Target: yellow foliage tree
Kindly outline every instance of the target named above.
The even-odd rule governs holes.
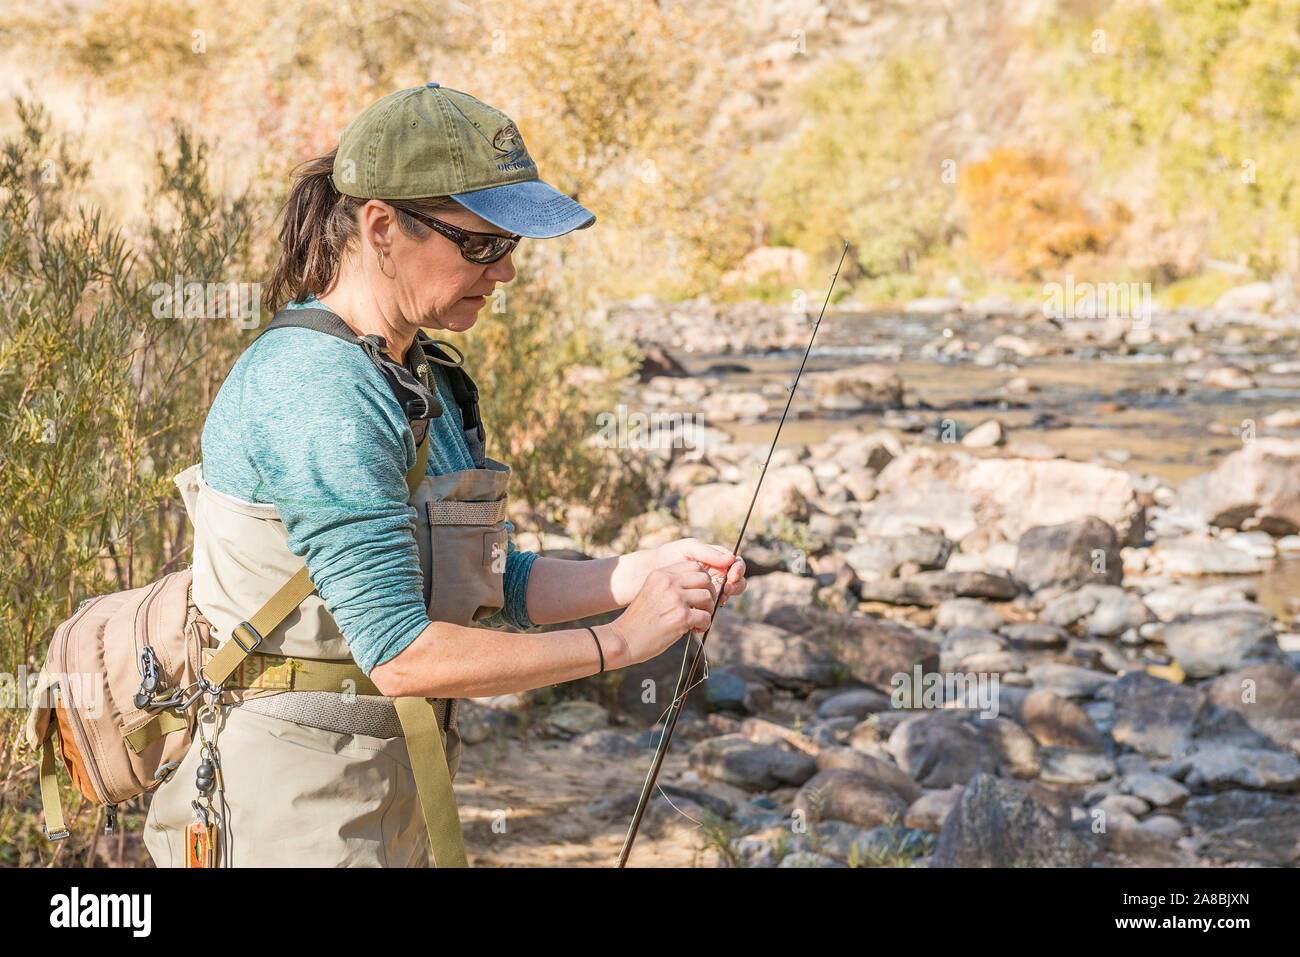
[[[1095,221],[1080,201],[1082,186],[1061,158],[1007,148],[994,149],[986,159],[965,167],[958,177],[959,194],[967,208],[967,228],[972,256],[989,272],[1018,278],[1040,278],[1045,271],[1057,268],[1075,255],[1100,251],[1107,241],[1109,227]]]

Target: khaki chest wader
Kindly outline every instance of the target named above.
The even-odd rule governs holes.
[[[430,846],[437,866],[466,866],[466,855],[451,782],[458,768],[461,749],[453,699],[384,698],[355,663],[325,603],[310,582],[302,559],[287,549],[288,534],[274,505],[246,502],[221,493],[203,481],[201,462],[176,476],[195,531],[192,599],[211,624],[216,650],[206,652],[205,674],[225,688],[218,745],[226,810],[217,838],[217,866],[427,866]],[[417,462],[406,476],[429,618],[467,626],[502,609],[507,534],[504,517],[511,469],[483,455],[484,435],[472,382],[458,367],[449,370],[476,468],[427,476],[428,418],[440,414],[428,361],[451,362],[421,331],[408,355],[421,380],[385,356],[379,337],[357,337],[336,315],[322,309],[281,311],[267,328],[304,325],[363,345],[399,395],[421,396],[403,403],[417,440]],[[184,866],[186,829],[192,821],[200,752],[197,739],[178,768],[155,790],[146,821],[144,840],[157,866]]]

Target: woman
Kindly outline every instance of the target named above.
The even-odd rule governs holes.
[[[439,866],[465,859],[449,784],[460,763],[454,699],[510,693],[580,678],[654,658],[687,631],[706,631],[719,586],[724,600],[745,590],[744,561],[720,548],[689,539],[615,558],[581,562],[542,558],[515,548],[504,516],[510,469],[486,455],[473,384],[448,345],[437,348],[421,329],[461,332],[473,326],[488,294],[515,276],[510,254],[521,237],[549,238],[594,224],[592,213],[542,181],[511,119],[466,94],[431,83],[381,98],[348,125],[335,152],[304,164],[286,201],[280,256],[264,294],[268,309],[292,300],[235,364],[214,401],[202,434],[202,462],[176,477],[195,528],[193,604],[210,623],[215,646],[242,635],[221,703],[181,765],[156,791],[146,823],[145,843],[159,866],[182,866],[200,824],[215,822],[213,862],[218,866],[311,865],[427,866],[430,833]],[[261,633],[248,625],[305,563],[315,593],[280,610]],[[627,607],[612,624],[533,635],[494,630],[567,621]],[[411,732],[409,702],[432,703],[436,734]]]

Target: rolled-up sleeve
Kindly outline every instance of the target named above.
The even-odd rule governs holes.
[[[510,626],[520,630],[527,630],[535,627],[527,613],[527,588],[533,562],[538,556],[535,552],[519,550],[513,539],[514,525],[507,521],[508,550],[504,574],[504,605],[501,611],[482,620],[480,624],[490,627]]]

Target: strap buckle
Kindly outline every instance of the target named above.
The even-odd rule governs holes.
[[[48,829],[47,825],[43,823],[40,826],[43,833],[47,840],[54,841],[65,839],[70,836],[70,831],[65,827],[52,833]]]
[[[251,625],[248,621],[243,621],[232,629],[231,637],[246,653],[250,653],[263,642],[263,638]],[[239,633],[240,629],[245,629],[257,639],[249,646],[239,639]]]

